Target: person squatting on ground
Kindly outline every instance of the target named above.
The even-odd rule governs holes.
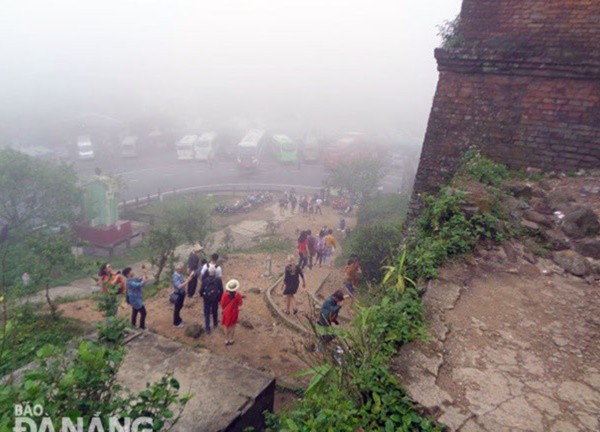
[[[145,287],[147,279],[147,270],[143,264],[142,267],[142,277],[136,277],[134,272],[131,267],[127,267],[121,272],[126,279],[127,294],[127,300],[132,309],[131,322],[132,326],[136,328],[138,314],[140,314],[140,321],[139,328],[143,330],[147,328],[145,325],[147,312],[144,305],[143,290]]]
[[[191,273],[186,279],[183,274],[184,268],[183,263],[177,263],[172,278],[173,295],[175,296],[174,306],[173,321],[173,326],[181,328],[185,325],[180,315],[181,310],[183,307],[186,293],[185,290],[193,276]]]
[[[282,285],[283,291],[283,295],[286,296],[286,308],[283,312],[289,315],[293,303],[293,313],[297,314],[298,310],[295,306],[295,300],[294,296],[298,290],[300,278],[302,279],[302,285],[304,289],[306,286],[305,279],[300,266],[296,264],[293,254],[288,257],[288,263],[286,267]]]
[[[243,305],[243,297],[238,291],[240,287],[240,283],[236,279],[232,279],[225,285],[225,291],[221,298],[220,304],[223,311],[222,314],[222,323],[226,330],[226,338],[225,345],[232,345],[234,342],[235,326],[238,320],[240,307]]]
[[[188,274],[194,274],[188,285],[187,290],[188,297],[192,298],[196,292],[198,279],[196,272],[200,266],[201,253],[203,248],[200,244],[196,243],[193,248],[189,255],[187,265],[188,270]]]
[[[344,302],[344,295],[341,290],[337,290],[323,302],[317,321],[317,324],[323,327],[329,327],[333,324],[339,325],[338,316]],[[329,342],[335,337],[332,335],[323,335],[322,339],[325,344]]]
[[[211,314],[213,318],[213,328],[217,329],[218,323],[218,307],[224,291],[223,284],[221,278],[216,276],[216,269],[214,265],[210,264],[206,273],[206,277],[203,277],[201,282],[200,295],[203,300],[205,324],[205,329],[208,335],[211,333]]]

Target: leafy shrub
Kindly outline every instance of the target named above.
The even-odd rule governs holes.
[[[424,197],[425,206],[422,215],[415,221],[415,228],[407,242],[407,274],[413,281],[426,280],[437,276],[437,269],[451,258],[460,256],[472,250],[479,240],[486,239],[500,242],[504,240],[505,224],[492,212],[483,212],[473,209],[471,214],[466,211],[467,204],[465,192],[447,187],[445,187],[435,196]]]
[[[413,404],[399,385],[387,364],[401,344],[424,336],[424,320],[420,299],[412,286],[403,293],[381,286],[380,298],[371,305],[360,309],[348,330],[326,329],[325,332],[336,335],[335,343],[321,346],[323,354],[318,358],[316,366],[309,371],[314,376],[299,406],[292,411],[286,411],[270,418],[270,431],[343,431],[354,432],[361,428],[366,431],[442,431],[442,426],[429,419],[421,417]],[[344,351],[341,356],[338,347]]]
[[[100,341],[81,341],[75,350],[65,353],[64,346],[46,345],[37,351],[38,367],[25,373],[19,382],[8,381],[0,390],[0,430],[10,430],[14,421],[14,401],[30,401],[41,405],[54,424],[54,429],[59,430],[62,417],[73,419],[82,418],[84,429],[89,429],[92,418],[98,416],[107,431],[109,417],[123,418],[150,417],[153,421],[153,431],[167,429],[176,423],[190,395],[179,396],[179,383],[170,375],[163,376],[157,383],[147,384],[147,389],[135,395],[117,383],[116,376],[125,355],[125,349],[118,344]],[[119,331],[117,321],[110,321],[108,327],[116,324],[116,328],[100,330],[102,334],[112,334]],[[178,409],[178,414],[173,412]]]
[[[27,304],[13,309],[8,323],[0,322],[0,377],[5,375],[27,364],[35,359],[36,353],[41,347],[47,344],[53,344],[59,346],[64,346],[73,338],[83,334],[84,328],[77,321],[61,317],[54,319],[48,314],[38,313],[35,305]]]
[[[501,186],[504,181],[509,178],[509,172],[506,166],[494,162],[488,158],[484,157],[478,151],[468,150],[463,159],[462,165],[457,174],[459,177],[463,175],[471,179],[486,185],[497,187]]]
[[[344,255],[354,254],[358,256],[363,272],[364,280],[374,283],[380,282],[383,276],[383,272],[382,267],[387,259],[402,241],[402,232],[400,226],[384,225],[380,226],[375,225],[360,226],[351,232],[344,245]]]
[[[394,225],[399,226],[404,223],[408,209],[410,197],[405,194],[380,194],[372,197],[362,203],[359,207],[357,214],[357,225],[362,226],[374,224],[377,225]]]

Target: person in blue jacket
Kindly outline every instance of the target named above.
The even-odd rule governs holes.
[[[140,323],[139,328],[143,330],[146,328],[145,324],[147,312],[144,305],[143,290],[145,287],[147,279],[147,269],[142,265],[142,277],[136,277],[134,272],[131,267],[127,267],[121,272],[126,279],[127,299],[132,309],[131,323],[134,328],[136,328],[138,314],[140,314]]]

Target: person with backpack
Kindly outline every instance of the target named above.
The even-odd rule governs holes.
[[[216,277],[221,278],[222,278],[222,269],[220,265],[218,265],[219,256],[217,253],[213,253],[209,262],[204,264],[201,268],[200,270],[200,274],[201,278],[202,279],[207,276],[207,272],[209,268],[210,265],[214,265],[216,273]]]
[[[225,291],[221,298],[220,304],[223,311],[222,314],[222,323],[226,330],[226,338],[225,345],[232,345],[234,341],[235,326],[238,320],[240,307],[243,305],[243,297],[238,291],[240,287],[240,282],[233,278],[232,280],[228,281],[225,287]]]
[[[211,334],[210,318],[212,313],[213,321],[213,328],[217,329],[218,323],[218,307],[224,290],[221,278],[216,276],[216,270],[215,266],[211,264],[208,268],[207,275],[202,281],[200,292],[200,296],[203,298],[205,325],[206,334]]]
[[[286,267],[282,285],[283,291],[283,295],[286,296],[286,308],[283,313],[290,314],[290,308],[295,302],[294,296],[298,290],[300,278],[302,279],[303,288],[306,287],[305,279],[300,265],[295,264],[295,260],[293,255],[288,256],[288,264]],[[297,314],[298,310],[294,306],[293,313]]]
[[[142,277],[135,277],[135,274],[131,267],[127,267],[122,271],[122,275],[126,278],[127,298],[128,302],[132,308],[131,323],[134,328],[136,328],[138,314],[140,314],[140,323],[139,327],[141,330],[145,330],[145,323],[147,312],[143,300],[143,290],[145,287],[147,279],[147,270],[143,264],[142,269]]]

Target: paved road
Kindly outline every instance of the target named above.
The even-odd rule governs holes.
[[[233,161],[216,161],[211,168],[206,162],[186,161],[179,161],[175,159],[175,155],[170,153],[157,153],[133,159],[127,159],[117,158],[113,160],[76,161],[75,168],[81,178],[92,176],[97,166],[104,174],[120,175],[124,181],[125,187],[121,194],[122,199],[130,199],[156,193],[159,189],[163,192],[190,187],[204,185],[214,185],[227,183],[246,184],[288,184],[320,187],[328,175],[326,169],[320,164],[302,164],[299,170],[296,165],[283,165],[265,156],[261,162],[260,168],[255,171],[239,170]],[[396,192],[400,186],[400,178],[399,173],[393,171],[381,182],[385,192]]]

